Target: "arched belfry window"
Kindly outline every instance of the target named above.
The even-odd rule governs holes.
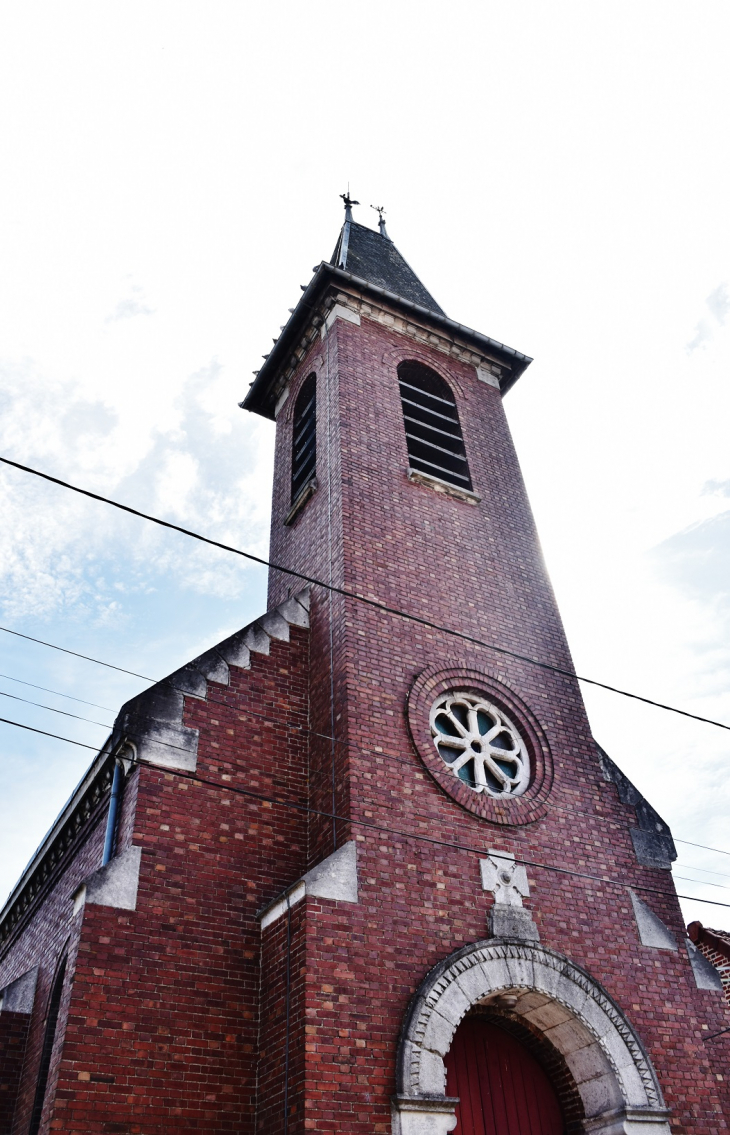
[[[316,470],[316,376],[313,372],[304,382],[297,397],[294,407],[291,474],[291,497],[292,503],[296,502],[299,496],[314,478]]]
[[[416,361],[404,361],[398,367],[398,373],[409,459],[412,468],[467,490],[471,490],[472,486],[455,399],[450,387],[434,370]]]
[[[35,1096],[28,1135],[37,1135],[40,1127],[57,1029],[60,1008],[64,985],[68,957],[64,956],[56,972],[48,1004]]]

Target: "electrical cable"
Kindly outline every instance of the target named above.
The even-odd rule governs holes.
[[[208,779],[177,769],[135,759],[130,764],[139,767],[150,768],[165,776],[174,776],[269,804],[309,814],[405,839],[480,856],[484,856],[484,848],[476,848],[466,844],[438,839],[415,832],[406,832],[370,821],[332,814],[305,804],[283,800],[221,782]],[[655,894],[671,899],[677,898],[730,909],[730,904],[669,891],[634,883],[630,886],[612,879],[520,858],[519,862],[525,866],[587,880],[598,884]],[[21,728],[98,752],[95,747],[0,717],[0,723],[15,725]],[[166,747],[178,748],[163,742],[156,742]]]
[[[526,663],[594,686],[643,703],[730,731],[730,725],[668,705],[578,674],[561,667],[555,666],[485,642],[474,637],[386,605],[377,601],[306,575],[222,543],[127,506],[6,458],[0,457],[0,461],[4,463],[101,502],[209,545],[241,556],[251,561],[300,579],[308,583],[322,587],[330,592],[362,603],[388,614],[400,617],[481,647]],[[419,839],[460,850],[483,854],[478,850],[412,833],[402,832],[386,827],[335,815],[333,810],[331,815],[305,806],[305,811],[327,817],[336,825],[338,819],[342,822],[366,827],[406,839]],[[2,626],[3,631],[71,655],[150,682],[154,680],[137,673],[43,641]],[[228,785],[182,774],[177,770],[172,770],[189,779],[235,793],[255,797],[260,800],[286,807],[292,805],[274,798],[268,798]],[[523,860],[524,864],[538,869],[551,870],[615,886],[628,886],[610,880]],[[94,747],[1,717],[0,722],[13,725],[36,733],[95,751]],[[106,728],[110,727],[52,707],[46,706],[0,691],[0,695]],[[716,902],[691,896],[675,895],[679,898],[730,908],[730,904]],[[655,888],[635,887],[641,890],[674,898],[674,893],[661,891]],[[730,853],[679,839],[680,843],[726,854]],[[726,1034],[730,1028],[702,1039],[711,1040]],[[696,882],[702,885],[703,880],[694,880],[676,876],[683,881]],[[704,883],[723,889],[729,889],[721,884]],[[81,702],[85,701],[68,695],[59,694]],[[338,740],[332,735],[330,739],[334,745]],[[47,692],[44,687],[34,686]],[[134,762],[141,765],[146,762]],[[92,705],[96,703],[83,702]]]
[[[286,801],[225,783],[208,779],[179,769],[156,765],[151,762],[135,760],[131,764],[154,769],[164,775],[171,775],[266,803],[318,816],[329,820],[334,819],[343,823],[394,836],[405,840],[418,841],[452,850],[483,856],[485,852],[484,848],[478,848],[452,841],[443,840],[414,832],[407,832],[369,821],[340,815],[333,817],[331,813],[292,801]],[[627,884],[587,873],[520,858],[519,862],[525,866],[583,879],[600,884],[660,895],[667,898],[680,898],[730,909],[730,904],[678,894],[674,891],[667,891],[634,883]]]
[[[72,695],[41,686],[12,676],[0,673],[0,678],[13,681],[13,682],[29,686],[32,688],[37,689],[87,705],[109,712],[115,712],[109,707],[102,706],[96,703],[92,703],[84,699],[81,699]]]
[[[141,679],[154,684],[155,680],[142,675],[77,652],[33,637],[18,631],[0,625],[0,631],[1,631],[56,650],[97,664]],[[5,460],[0,457],[0,461]]]
[[[679,868],[695,870],[717,875],[730,879],[730,875],[725,872],[720,872],[703,867],[694,867],[693,865],[676,863],[675,866]]]
[[[676,837],[676,842],[680,842],[687,846],[691,846],[727,855],[730,855],[730,851],[714,848],[689,841]]]
[[[484,641],[468,634],[389,606],[379,601],[334,585],[213,539],[65,481],[0,455],[0,462],[130,514],[224,551],[238,555],[250,561],[361,603],[381,612],[395,616],[513,659],[676,714],[729,731],[730,725],[713,719],[684,710],[578,674],[573,670],[553,665]],[[152,681],[130,671],[123,672]]]
[[[50,707],[16,695],[0,690],[0,695],[26,704],[52,712],[76,719],[77,720],[103,727],[111,730],[112,726],[89,719],[54,707]]]
[[[83,495],[218,548],[321,587],[329,591],[363,603],[382,611],[420,624],[516,659],[657,707],[728,730],[730,725],[683,710],[580,675],[572,671],[527,657],[402,611],[277,564],[145,513],[27,466],[0,456],[1,462]],[[150,682],[156,681],[143,675],[4,627],[0,627],[5,632]],[[81,744],[41,730],[34,731],[77,745]],[[1,718],[3,722],[27,729],[32,728]],[[677,840],[691,846],[705,847],[682,840]]]
[[[61,740],[79,747],[91,750],[98,753],[98,746],[94,746],[86,744],[30,726],[2,717],[0,717],[0,723],[12,725],[28,731],[40,734],[47,737]]]
[[[0,722],[16,726],[25,730],[64,741],[76,745],[90,749],[98,754],[101,752],[101,747],[84,744],[62,736],[49,733],[35,727],[0,717]],[[147,742],[180,752],[189,753],[189,749],[182,746],[178,746],[174,745],[170,742],[165,742],[152,738],[147,738]],[[40,706],[40,703],[29,702],[28,704],[37,706],[41,708],[52,708],[50,707]],[[90,719],[79,718],[79,720],[87,721]],[[104,726],[108,729],[113,727]],[[61,713],[64,711],[53,711]]]
[[[361,755],[371,755],[377,760],[391,760],[408,767],[413,768],[413,761],[384,751],[380,749],[370,748],[330,735],[319,732],[309,727],[303,726],[289,725],[285,727],[289,733],[300,733],[344,747]],[[607,816],[572,808],[566,808],[557,804],[551,804],[553,810],[572,815],[577,815],[611,825],[619,830],[623,829],[623,825]],[[270,725],[281,727],[281,721],[247,707],[244,715],[254,717]],[[34,706],[63,714],[66,712],[9,694],[3,694],[0,690],[0,696],[7,696]],[[181,751],[188,751],[180,746],[175,746],[168,742],[163,742],[150,738],[151,743]],[[66,713],[65,715],[109,729],[114,727],[103,723],[93,722],[89,719]],[[712,871],[704,868],[697,868],[690,865],[677,865],[693,870],[716,874],[729,878],[725,873]],[[708,850],[728,855],[723,849],[708,848]],[[31,731],[34,728],[7,721],[8,724],[16,724]],[[328,770],[320,770],[319,776],[329,776]],[[680,840],[679,837],[673,837],[676,842],[689,842]],[[694,882],[701,883],[704,881],[685,879]],[[53,737],[58,735],[44,734]],[[720,885],[710,883],[706,885]]]
[[[730,889],[726,885],[714,883],[710,881],[693,879],[676,875],[674,875],[674,878],[684,881],[695,882],[699,885],[712,886],[721,889]]]
[[[332,736],[320,733],[310,728],[301,726],[287,726],[287,731],[291,733],[300,732],[316,738],[329,741],[336,745],[341,745],[361,755],[371,754],[378,758],[391,760],[408,767],[413,767],[413,761],[378,750],[356,745]],[[14,695],[0,691],[0,696],[6,696],[33,706],[69,716],[82,721],[100,726],[106,729],[113,729],[111,725],[94,721],[26,699],[20,698]],[[609,817],[583,811],[573,808],[565,808],[556,804],[552,804],[553,810],[575,815],[579,815],[593,820],[597,820],[621,829],[622,825]],[[248,708],[245,714],[258,718],[271,725],[281,726],[280,722],[270,717]],[[166,742],[149,739],[153,744],[162,744],[166,747],[176,748],[182,751],[181,747],[173,746]],[[319,776],[330,776],[328,770],[319,770]],[[693,866],[688,865],[691,870],[704,870]],[[308,775],[311,781],[312,772],[310,768]],[[688,880],[689,881],[702,882],[702,880]],[[723,875],[718,872],[708,872]]]

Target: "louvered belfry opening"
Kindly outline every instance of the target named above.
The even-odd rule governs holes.
[[[472,486],[455,399],[450,387],[435,371],[417,361],[404,361],[398,367],[398,372],[409,458],[412,468],[464,489],[471,490]]]
[[[302,385],[295,404],[293,426],[291,481],[291,499],[294,504],[302,492],[313,479],[316,471],[316,375],[311,373]]]

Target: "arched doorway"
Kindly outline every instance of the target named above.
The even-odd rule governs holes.
[[[451,1047],[444,1060],[447,1076],[446,1094],[450,1097],[458,1097],[456,1135],[564,1135],[565,1125],[560,1103],[547,1075],[537,1060],[517,1038],[482,1016],[467,1016],[457,1028]]]
[[[567,1079],[570,1100],[560,1088],[560,1098],[569,1121],[569,1129],[599,1135],[615,1135],[621,1129],[656,1135],[670,1135],[669,1116],[652,1063],[641,1042],[617,1004],[591,975],[560,953],[536,943],[491,939],[465,946],[442,961],[427,974],[412,999],[399,1039],[396,1068],[396,1093],[392,1099],[392,1135],[446,1135],[457,1127],[457,1098],[446,1093],[446,1065],[459,1025],[478,1010],[500,1025],[495,1015],[504,1016],[504,1030],[520,1040],[529,1033],[540,1047],[535,1049],[555,1085]],[[552,1065],[552,1054],[565,1071]]]

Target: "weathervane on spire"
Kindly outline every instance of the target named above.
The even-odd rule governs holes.
[[[359,202],[350,198],[349,185],[346,194],[340,194],[345,206],[345,220],[350,222],[353,220],[351,208],[354,204],[358,206]]]
[[[381,235],[390,240],[386,230],[386,226],[384,218],[385,210],[384,206],[375,206],[371,205],[370,207],[374,209],[379,214],[379,230]]]

